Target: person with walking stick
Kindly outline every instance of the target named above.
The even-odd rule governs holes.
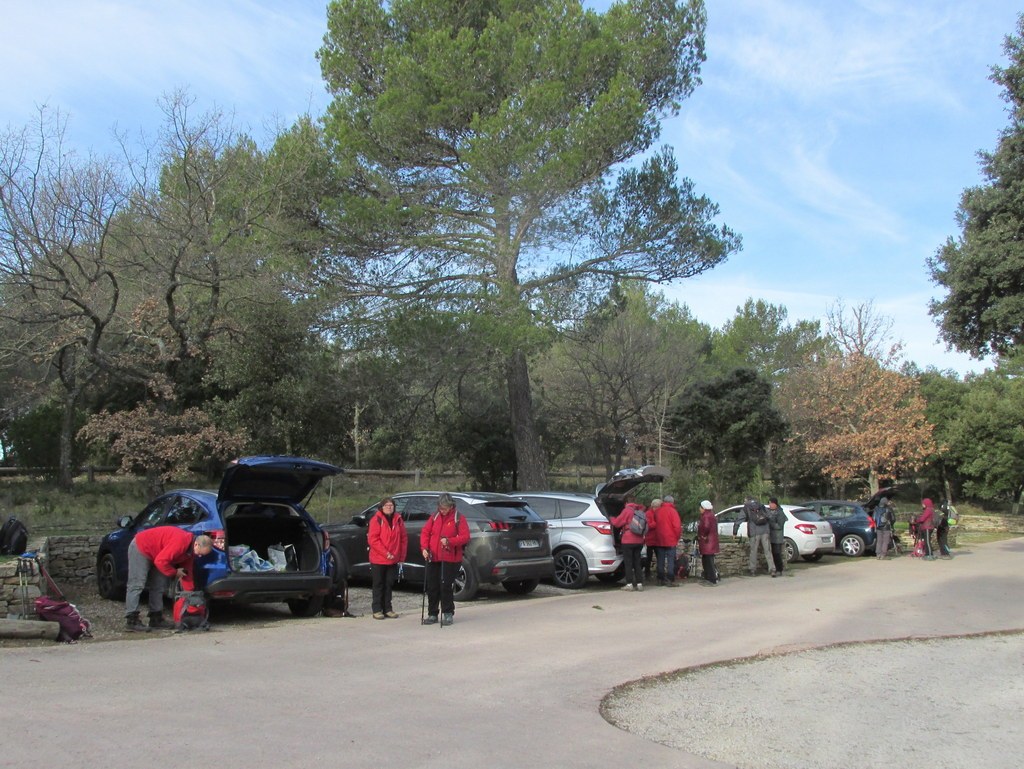
[[[452,625],[454,620],[454,580],[462,561],[464,547],[470,540],[470,531],[465,518],[459,515],[452,497],[446,493],[439,497],[437,510],[428,521],[421,533],[420,543],[425,564],[425,587],[427,598],[427,615],[421,624],[428,625],[438,623],[439,607],[442,627]]]

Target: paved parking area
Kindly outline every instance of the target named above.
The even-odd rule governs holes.
[[[787,578],[733,578],[716,587],[651,588],[640,594],[595,586],[573,593],[545,588],[521,599],[488,591],[488,599],[459,606],[454,628],[420,627],[418,591],[402,595],[411,606],[399,619],[292,620],[250,628],[165,637],[142,644],[121,641],[0,650],[0,676],[4,682],[5,740],[0,765],[14,767],[96,764],[130,768],[149,765],[271,767],[609,767],[636,766],[700,768],[723,765],[611,726],[598,712],[603,698],[620,683],[715,661],[807,649],[847,641],[941,636],[1023,628],[1024,538],[972,547],[952,561],[837,559],[795,570]]]

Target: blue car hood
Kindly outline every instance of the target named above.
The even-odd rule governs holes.
[[[296,457],[278,456],[242,457],[231,463],[224,473],[218,493],[218,504],[248,501],[277,502],[300,504],[310,495],[322,479],[343,472],[342,468],[315,460]]]

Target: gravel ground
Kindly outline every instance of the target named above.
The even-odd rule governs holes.
[[[1019,769],[1024,751],[1024,727],[1019,716],[1024,697],[1024,634],[1015,633],[923,641],[915,640],[854,644],[707,666],[625,685],[608,696],[602,710],[609,722],[646,739],[744,769],[841,769],[888,766],[904,769],[961,769],[968,767]]]

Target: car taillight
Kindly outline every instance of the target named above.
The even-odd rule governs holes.
[[[799,524],[795,524],[795,528],[805,534],[809,535],[814,534],[817,528],[814,524],[804,523]]]
[[[592,527],[600,533],[606,535],[612,535],[612,527],[609,521],[583,521],[584,525]]]
[[[500,521],[490,521],[487,528],[492,531],[507,531],[511,530],[511,526],[508,522]]]

